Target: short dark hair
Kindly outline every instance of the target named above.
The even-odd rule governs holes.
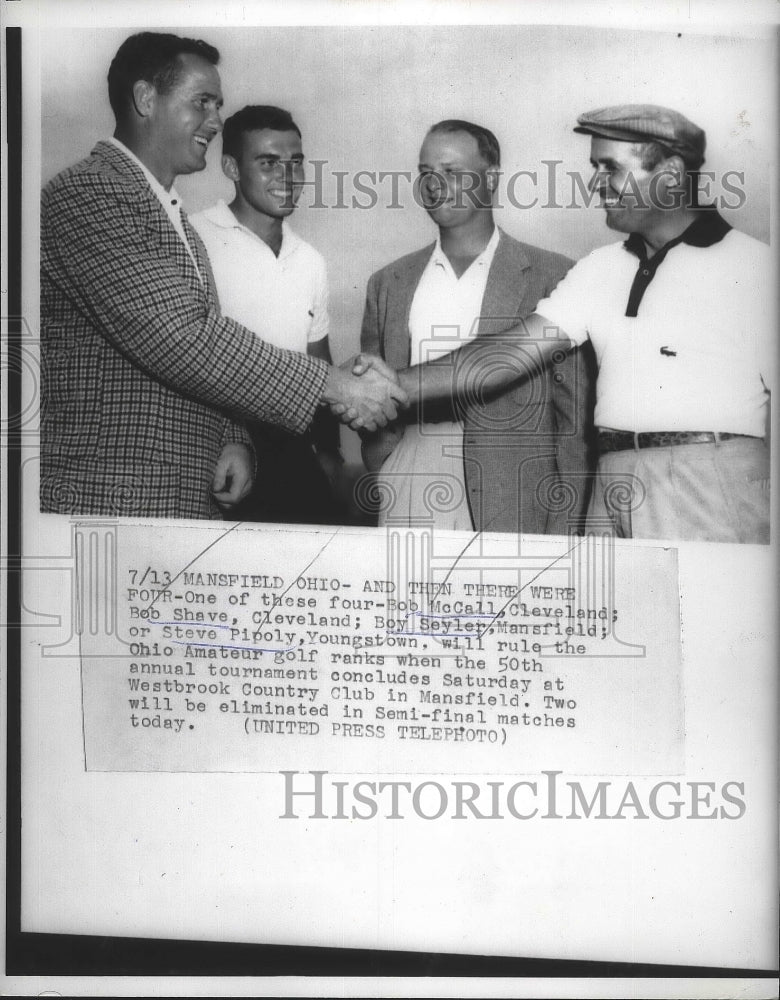
[[[476,140],[480,154],[489,167],[500,167],[500,145],[494,133],[485,127],[464,120],[450,119],[441,121],[430,127],[427,134],[442,133],[451,133],[461,131],[468,133]]]
[[[686,157],[657,141],[648,141],[637,144],[636,150],[641,159],[642,170],[651,171],[660,163],[674,156],[682,160],[685,167],[685,173],[687,178],[684,182],[688,195],[688,207],[697,208],[699,196],[699,176],[700,168],[703,162],[703,157]]]
[[[222,137],[222,150],[223,154],[239,157],[242,150],[243,135],[249,132],[267,129],[278,131],[294,131],[301,137],[301,132],[289,112],[276,106],[264,105],[246,106],[234,114],[224,122]]]
[[[180,69],[179,57],[186,54],[196,55],[217,66],[220,57],[217,49],[204,41],[164,33],[142,32],[129,37],[122,44],[113,59],[108,72],[109,100],[117,122],[124,120],[131,101],[133,85],[140,79],[152,83],[159,93],[166,93],[174,86]]]
[[[643,170],[651,170],[664,160],[676,156],[682,159],[687,171],[694,172],[699,170],[703,162],[703,157],[686,157],[657,141],[649,141],[636,144],[641,160]]]

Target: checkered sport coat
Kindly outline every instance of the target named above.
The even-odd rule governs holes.
[[[41,229],[41,510],[69,514],[209,518],[221,516],[211,494],[212,473],[223,446],[230,442],[249,443],[242,420],[252,417],[300,434],[307,428],[317,407],[328,372],[323,362],[269,345],[221,313],[205,249],[185,217],[184,227],[201,275],[137,165],[112,143],[100,142],[89,157],[55,177],[43,191]]]

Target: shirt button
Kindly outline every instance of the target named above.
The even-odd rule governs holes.
[[[647,277],[650,275],[650,271],[647,269],[643,269],[642,271],[642,275],[646,277]]]

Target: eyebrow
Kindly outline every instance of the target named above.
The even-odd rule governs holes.
[[[620,168],[620,164],[612,158],[605,158],[601,160],[597,160],[591,159],[590,162],[591,166],[596,167],[601,163],[602,164],[609,169],[613,169]]]
[[[441,164],[441,169],[445,169],[453,167],[458,167],[461,165],[456,161],[452,162],[448,161]],[[418,170],[421,171],[425,169],[436,171],[438,169],[426,163],[418,163]]]

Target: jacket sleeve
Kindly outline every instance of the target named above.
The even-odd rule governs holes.
[[[238,417],[267,421],[299,434],[308,427],[318,405],[327,376],[327,367],[323,362],[268,345],[234,321],[224,317],[193,291],[180,264],[152,237],[150,215],[132,187],[127,190],[99,175],[82,176],[44,191],[41,227],[42,278],[60,286],[61,290],[113,346],[148,375],[185,396]]]
[[[254,454],[254,448],[250,436],[246,428],[242,423],[230,421],[226,421],[221,444],[223,448],[229,444],[241,444],[247,447]]]
[[[379,308],[378,304],[379,290],[379,283],[376,275],[372,275],[368,283],[361,329],[361,352],[383,356],[381,349],[381,334],[379,322]]]
[[[404,435],[404,427],[401,421],[397,420],[374,432],[361,432],[361,453],[365,467],[370,472],[376,472],[393,451]],[[361,352],[380,356],[385,359],[382,333],[379,316],[379,303],[380,285],[377,275],[372,275],[368,282],[366,299],[361,329]]]

